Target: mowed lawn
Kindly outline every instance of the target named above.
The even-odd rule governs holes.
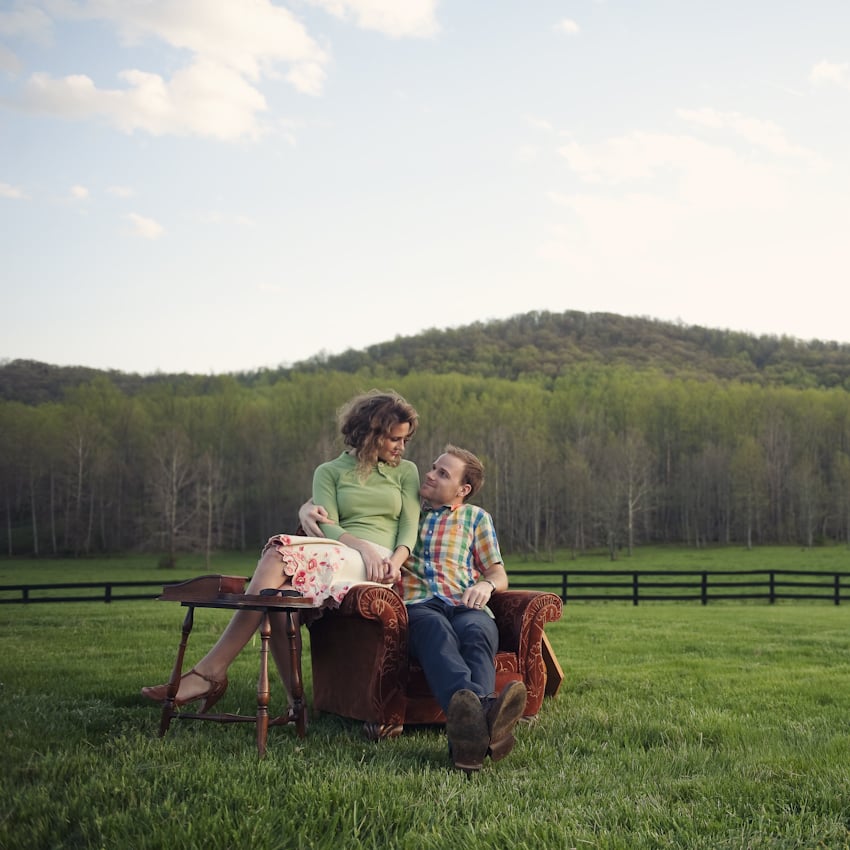
[[[175,722],[165,739],[157,738],[158,709],[138,696],[139,686],[166,679],[179,640],[183,609],[172,602],[0,605],[0,848],[493,848],[587,847],[606,848],[850,848],[850,606],[800,602],[765,603],[577,603],[566,606],[562,620],[547,629],[566,676],[558,697],[546,701],[537,725],[521,728],[513,755],[470,779],[450,769],[443,730],[423,727],[377,745],[362,739],[358,724],[328,716],[312,717],[307,739],[298,740],[290,728],[270,729],[268,757],[258,761],[251,726]],[[103,562],[18,564],[0,561],[0,583],[19,583],[22,569],[52,582],[63,569],[77,581],[123,570],[148,581],[148,567]],[[257,656],[253,645],[234,663],[223,711],[253,710]],[[188,653],[190,663],[215,639],[227,617],[226,612],[198,611]],[[206,571],[206,565],[177,564],[180,578]],[[247,573],[221,558],[210,571]],[[273,709],[282,708],[282,689],[274,681]],[[308,697],[310,685],[308,646],[304,654]],[[151,580],[170,579],[151,566]]]

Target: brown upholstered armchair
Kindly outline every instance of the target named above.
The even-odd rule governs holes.
[[[349,591],[338,609],[328,609],[310,627],[313,703],[314,710],[363,721],[366,736],[374,740],[400,735],[405,724],[432,724],[445,722],[445,716],[430,691],[421,668],[408,661],[407,611],[399,596],[389,588],[373,585],[357,585]],[[559,668],[544,635],[544,624],[561,618],[561,599],[556,594],[521,590],[510,590],[493,595],[489,603],[499,628],[499,650],[496,657],[496,687],[498,692],[510,680],[523,680],[529,692],[524,716],[535,719],[545,695],[556,693],[560,683]]]

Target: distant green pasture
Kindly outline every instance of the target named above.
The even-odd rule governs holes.
[[[716,546],[697,548],[671,545],[636,547],[630,557],[624,549],[613,562],[606,552],[596,551],[574,557],[570,551],[560,550],[549,556],[535,558],[519,555],[506,555],[506,565],[510,573],[541,569],[574,570],[725,570],[781,569],[820,571],[850,571],[850,546],[825,546],[808,549],[794,546],[771,546],[747,548],[740,546]],[[257,561],[258,552],[221,552],[212,554],[210,563],[200,554],[180,554],[173,569],[159,568],[157,554],[134,554],[88,558],[18,558],[0,557],[0,583],[112,580],[170,581],[211,572],[251,576]]]

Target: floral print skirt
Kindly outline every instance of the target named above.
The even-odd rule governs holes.
[[[365,564],[357,550],[328,539],[284,534],[279,534],[270,538],[262,551],[263,556],[272,548],[276,551],[282,562],[283,575],[287,577],[293,588],[305,597],[312,599],[315,608],[327,604],[338,605],[352,586],[358,584],[376,584],[365,580]],[[383,547],[373,544],[382,554],[388,556],[392,553]]]

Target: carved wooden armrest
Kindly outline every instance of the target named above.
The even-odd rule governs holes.
[[[346,594],[337,610],[338,616],[358,616],[365,619],[378,621],[385,629],[397,630],[402,627],[406,632],[407,620],[407,613],[404,603],[395,591],[388,587],[369,584],[362,584],[353,586]]]
[[[556,594],[526,590],[509,590],[493,594],[488,604],[494,615],[499,629],[500,649],[516,653],[522,670],[530,652],[537,654],[546,622],[558,621],[562,612],[562,601]]]
[[[563,604],[557,595],[537,591],[517,590],[497,593],[492,596],[488,604],[494,614],[499,629],[500,649],[515,653],[519,672],[527,687],[526,717],[535,717],[539,711],[545,694],[548,690],[546,665],[543,650],[545,624],[560,618]]]

